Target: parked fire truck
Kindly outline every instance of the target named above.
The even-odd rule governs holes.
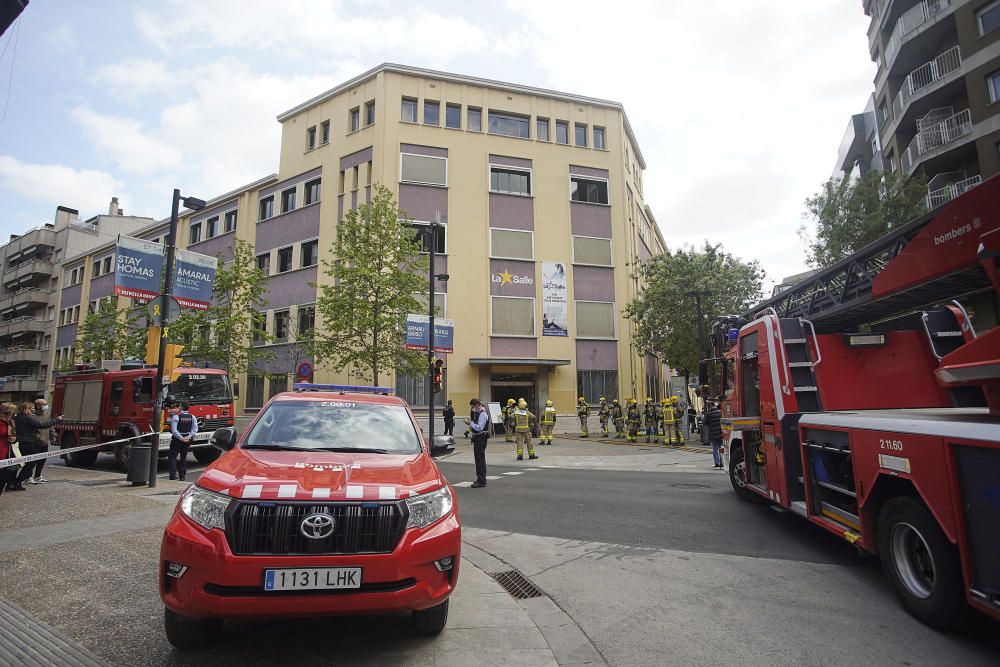
[[[64,449],[89,444],[109,442],[156,431],[161,456],[166,454],[170,439],[167,410],[160,428],[153,428],[155,366],[146,364],[123,369],[87,368],[56,375],[51,414],[64,416],[56,427],[59,446]],[[233,395],[228,375],[224,370],[187,367],[179,367],[170,371],[166,405],[173,406],[185,401],[190,404],[190,412],[197,420],[200,429],[191,450],[198,462],[207,463],[218,457],[218,450],[208,445],[208,441],[215,429],[234,425]],[[63,456],[69,466],[88,466],[94,463],[100,451],[112,452],[121,469],[127,470],[131,441],[71,453]]]
[[[978,334],[963,303],[991,292],[993,306],[1000,291],[1000,180],[999,176],[911,222],[829,268],[739,316],[724,317],[714,325],[711,337],[715,358],[702,362],[701,379],[720,398],[729,471],[734,490],[742,499],[784,507],[880,559],[886,575],[906,609],[925,624],[942,629],[954,629],[968,619],[970,607],[1000,620],[1000,331],[995,314],[980,313]]]

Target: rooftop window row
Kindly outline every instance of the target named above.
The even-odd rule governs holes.
[[[364,104],[349,109],[346,124],[347,131],[346,135],[374,125],[376,117],[376,105],[375,100],[370,100]],[[305,150],[309,151],[329,143],[331,130],[331,120],[328,119],[307,128]]]

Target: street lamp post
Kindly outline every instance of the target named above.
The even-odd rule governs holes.
[[[164,320],[161,325],[158,349],[156,374],[154,384],[155,398],[153,414],[154,418],[153,422],[155,430],[151,446],[148,483],[149,488],[155,487],[158,462],[159,440],[162,425],[164,402],[166,391],[164,380],[164,369],[167,344],[167,324]],[[194,211],[200,210],[206,205],[206,201],[193,197],[182,197],[179,189],[174,189],[166,250],[163,293],[159,296],[161,313],[167,313],[167,304],[173,285],[173,275],[179,207],[182,202],[187,209]]]
[[[433,444],[434,432],[434,416],[435,406],[434,383],[435,368],[434,359],[435,317],[435,280],[448,281],[448,274],[436,274],[436,239],[438,231],[442,226],[439,221],[431,222],[426,231],[419,232],[427,239],[429,259],[428,315],[429,319],[427,361],[428,367],[426,384],[428,396],[428,440]]]

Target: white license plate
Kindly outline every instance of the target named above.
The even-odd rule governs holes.
[[[196,443],[201,442],[207,442],[210,438],[212,434],[207,432],[202,433],[198,433],[193,436],[192,441]]]
[[[358,589],[361,584],[362,567],[349,567],[347,568],[307,568],[285,569],[265,569],[265,591]]]

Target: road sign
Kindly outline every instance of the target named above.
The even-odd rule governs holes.
[[[406,322],[406,333],[405,348],[409,350],[426,351],[428,344],[429,317],[424,315],[408,314]],[[449,319],[435,318],[434,351],[446,354],[453,352],[454,342],[454,321]]]
[[[313,371],[313,367],[311,363],[304,361],[298,365],[296,372],[297,377],[307,379],[311,377]]]
[[[147,311],[153,326],[168,326],[177,320],[181,314],[181,309],[180,305],[176,299],[169,295],[162,295],[150,301],[147,306]]]

